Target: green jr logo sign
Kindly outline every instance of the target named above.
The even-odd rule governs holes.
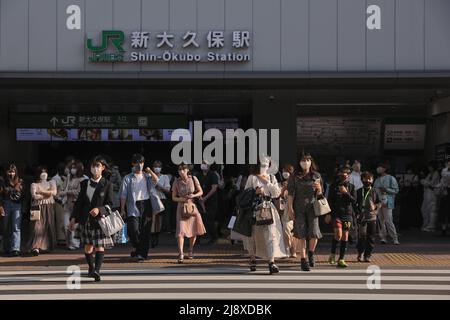
[[[91,51],[92,55],[88,58],[90,62],[122,62],[124,57],[123,54],[126,51],[122,48],[125,38],[124,31],[112,30],[102,31],[101,44],[98,46],[94,46],[92,39],[87,39],[86,44],[87,49]],[[105,52],[108,48],[109,42],[113,45],[116,51],[115,53],[109,53]]]

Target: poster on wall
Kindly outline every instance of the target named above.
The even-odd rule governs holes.
[[[304,150],[315,155],[358,155],[362,154],[371,155],[376,155],[380,152],[381,122],[381,118],[345,117],[299,117],[297,120],[297,140],[298,150]]]
[[[61,141],[72,142],[76,141],[97,142],[131,142],[135,141],[144,142],[166,142],[171,141],[172,132],[177,129],[150,129],[146,128],[136,129],[116,128],[110,129],[88,128],[69,129],[63,128],[39,129],[41,128],[16,128],[16,137],[17,141]],[[193,125],[190,121],[188,131],[192,137],[193,131]],[[183,141],[190,140],[189,134],[182,137]]]
[[[447,144],[442,144],[435,147],[435,160],[439,162],[439,163],[443,163],[450,159],[450,143],[445,143]]]
[[[33,129],[23,128],[21,129],[17,129],[16,132],[16,137],[17,141],[51,141],[51,136],[47,129]]]
[[[384,145],[384,149],[389,150],[419,150],[424,149],[425,145],[426,124],[385,124]]]

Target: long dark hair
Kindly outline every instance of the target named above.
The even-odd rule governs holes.
[[[103,177],[109,176],[107,175],[110,174],[110,168],[109,164],[104,156],[99,155],[95,157],[94,157],[91,162],[89,168],[93,165],[99,163],[106,167],[105,168],[102,174]]]
[[[319,173],[319,169],[316,163],[310,153],[307,153],[303,152],[299,155],[295,171],[295,175],[301,177],[301,178],[306,177],[306,176],[303,169],[301,168],[300,163],[303,160],[311,160],[311,165],[309,175],[312,178],[314,174],[318,174]]]
[[[17,166],[13,163],[11,163],[7,168],[5,171],[5,181],[7,181],[8,183],[12,183],[11,182],[15,185],[20,182],[19,172]],[[8,175],[9,170],[10,171],[14,171],[15,173],[15,175],[13,179],[11,180]]]
[[[190,172],[189,168],[188,164],[187,164],[183,162],[179,164],[177,168],[176,177],[177,175],[180,179],[181,177],[179,173],[180,170],[183,170],[188,169],[187,177],[188,175],[188,177],[192,175],[191,170]]]

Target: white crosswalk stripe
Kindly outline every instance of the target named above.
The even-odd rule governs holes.
[[[156,268],[152,270],[105,270],[102,274],[102,281],[98,283],[82,275],[79,289],[69,289],[67,285],[68,276],[65,271],[0,271],[0,300],[16,299],[185,299],[188,292],[191,299],[374,299],[412,299],[450,300],[450,274],[449,270],[404,269],[393,269],[381,270],[381,289],[369,289],[367,285],[369,274],[363,269],[336,270],[326,269],[315,269],[309,273],[293,270],[286,270],[276,275],[270,275],[262,271],[251,273],[239,268],[218,270],[213,268],[189,269],[175,268],[171,270],[164,268]]]

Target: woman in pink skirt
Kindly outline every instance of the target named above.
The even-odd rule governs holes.
[[[206,233],[206,231],[200,214],[195,205],[193,215],[186,219],[181,218],[184,204],[193,202],[195,198],[203,196],[203,191],[196,177],[190,175],[188,167],[186,164],[180,164],[178,167],[179,178],[177,178],[173,185],[172,192],[172,197],[173,201],[178,203],[176,217],[177,224],[176,235],[178,242],[179,256],[178,263],[182,263],[184,258],[183,250],[185,237],[189,238],[189,252],[188,259],[193,259],[193,248],[197,237]]]

